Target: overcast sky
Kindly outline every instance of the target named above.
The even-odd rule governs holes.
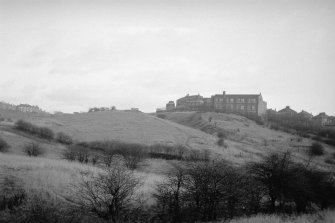
[[[187,94],[200,94],[206,97],[225,91],[229,94],[248,93],[262,93],[263,97],[268,103],[268,107],[280,109],[287,105],[298,111],[306,110],[316,114],[322,111],[335,115],[335,1],[315,0],[261,1],[255,0],[213,1],[209,0],[197,1],[193,0],[113,1],[65,1],[0,0],[0,101],[35,104],[48,111],[60,110],[65,112],[84,111],[93,106],[115,106],[119,109],[137,107],[146,112],[154,111],[158,107],[164,107],[167,101],[174,100]]]

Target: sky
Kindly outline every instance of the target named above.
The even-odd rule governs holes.
[[[124,0],[120,1],[52,0],[0,0],[0,100],[15,104],[26,103],[37,105],[48,112],[59,111],[68,112],[87,111],[89,107],[114,106],[118,109],[127,109],[136,107],[145,112],[153,112],[156,108],[163,107],[170,100],[175,100],[188,94],[200,94],[206,97],[226,91],[227,94],[256,94],[261,93],[269,108],[281,109],[288,105],[298,111],[305,110],[317,115],[320,111],[335,116],[335,0],[235,0],[229,1],[199,0]]]

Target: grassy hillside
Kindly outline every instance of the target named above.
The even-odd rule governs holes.
[[[247,218],[236,219],[229,222],[232,223],[284,223],[333,223],[335,218],[335,212],[333,211],[322,211],[322,212],[315,214],[307,214],[295,217],[296,216],[290,217],[283,217],[276,215],[259,215]]]
[[[138,112],[112,111],[114,112],[103,112],[55,116],[28,114],[9,114],[1,113],[2,117],[11,118],[12,122],[5,121],[0,123],[0,137],[11,145],[8,154],[0,152],[0,182],[7,177],[15,177],[15,181],[20,183],[29,194],[35,191],[44,191],[58,199],[68,202],[72,202],[76,192],[73,186],[78,184],[84,176],[102,171],[99,165],[83,164],[76,162],[70,162],[63,159],[63,153],[67,148],[53,141],[48,141],[19,131],[13,128],[15,121],[22,118],[37,125],[50,127],[55,133],[63,131],[78,141],[111,140],[140,143],[150,145],[158,143],[167,144],[182,144],[198,150],[208,149],[212,151],[212,158],[225,159],[235,164],[243,164],[248,161],[257,161],[271,151],[291,151],[296,159],[302,161],[308,161],[307,151],[312,141],[295,135],[269,129],[243,117],[231,114],[180,112],[181,113],[165,113],[164,119]],[[147,204],[152,204],[153,198],[151,196],[156,184],[166,178],[165,174],[174,164],[182,161],[169,161],[162,159],[148,159],[143,160],[134,173],[142,182],[141,188],[136,192],[143,193]],[[296,218],[284,218],[276,216],[265,216],[261,215],[246,219],[237,219],[231,222],[322,222],[319,215],[306,215]],[[46,153],[41,157],[27,157],[23,152],[23,146],[33,141],[40,143],[45,149]],[[325,158],[335,152],[333,147],[324,145],[326,154],[322,156],[313,158],[312,164],[329,170],[335,166],[324,162]],[[218,132],[224,132],[224,146],[217,146]],[[323,218],[329,223],[333,216],[334,212],[323,212]]]
[[[259,125],[251,120],[241,116],[233,114],[217,113],[209,112],[205,113],[187,112],[164,112],[165,119],[177,123],[215,135],[219,132],[223,132],[226,138],[225,143],[227,148],[222,151],[223,156],[238,163],[244,163],[245,161],[256,160],[272,151],[291,151],[295,157],[299,160],[305,161],[309,159],[307,151],[311,144],[312,140],[280,131],[273,130],[265,126]],[[325,168],[333,168],[333,166],[324,162],[327,157],[331,157],[335,151],[335,147],[324,144],[326,155],[319,157],[314,157],[312,162]]]
[[[181,144],[189,146],[196,149],[201,149],[211,147],[215,147],[215,138],[197,130],[151,116],[143,113],[137,112],[114,111],[112,112],[101,112],[77,114],[69,114],[57,116],[42,116],[28,115],[24,114],[22,118],[35,124],[49,127],[55,132],[64,132],[70,135],[74,140],[79,141],[110,140],[117,140],[145,144],[150,145],[159,143],[162,144]],[[17,114],[13,116],[9,116],[14,121],[20,118]],[[6,117],[6,114],[1,116]]]

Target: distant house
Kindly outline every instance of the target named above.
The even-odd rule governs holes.
[[[306,120],[310,120],[314,117],[313,116],[312,114],[307,112],[307,111],[302,110],[299,114],[298,112],[298,115],[299,119]]]
[[[198,94],[199,95],[191,95],[187,94],[186,96],[181,98],[177,100],[176,107],[177,110],[197,111],[198,111],[200,107],[204,104],[203,98],[202,96]]]
[[[64,113],[60,111],[56,111],[55,110],[54,115],[63,115]]]
[[[37,106],[33,106],[28,104],[21,104],[17,106],[16,105],[16,110],[21,111],[19,112],[35,113],[40,113],[44,112]]]
[[[315,124],[319,126],[324,127],[326,125],[327,125],[331,124],[331,120],[329,116],[324,112],[322,112],[317,115],[312,118],[314,119],[312,119]]]
[[[325,125],[326,128],[329,128],[335,130],[335,117],[334,116],[330,116],[328,119],[328,121]]]
[[[175,109],[175,105],[174,101],[169,101],[166,105],[166,111],[174,111]]]
[[[289,107],[291,106],[286,106],[285,108],[278,111],[277,114],[282,116],[289,117],[293,117],[297,115],[298,113],[294,110]]]
[[[158,113],[167,111],[166,110],[166,108],[157,108],[156,111]]]

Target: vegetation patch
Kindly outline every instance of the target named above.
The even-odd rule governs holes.
[[[0,152],[7,152],[10,147],[9,145],[4,139],[0,138]]]
[[[40,146],[41,145],[35,142],[31,142],[31,143],[25,145],[23,149],[24,149],[24,151],[27,155],[31,157],[32,156],[39,156],[45,153],[44,149]]]
[[[323,145],[317,142],[314,142],[309,149],[309,151],[308,151],[310,156],[320,156],[324,154],[324,149]]]
[[[72,137],[62,132],[58,132],[60,133],[57,133],[56,137],[56,141],[57,141],[62,144],[67,145],[71,145],[73,142],[72,138],[70,138]]]
[[[52,140],[54,137],[54,132],[50,129],[46,127],[40,127],[32,124],[32,123],[24,121],[20,119],[15,124],[15,128],[21,131],[43,138],[48,140]]]

